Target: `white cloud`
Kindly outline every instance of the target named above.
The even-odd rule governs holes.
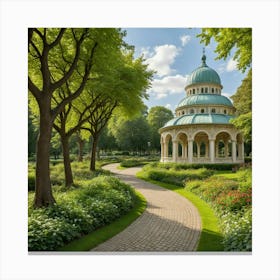
[[[176,72],[170,67],[174,62],[176,57],[179,53],[180,52],[180,48],[178,48],[174,45],[162,45],[160,46],[156,46],[152,52],[151,52],[149,48],[142,48],[142,51],[146,59],[146,63],[150,66],[148,66],[149,69],[157,71],[157,75],[161,77],[161,76],[170,75],[170,74]]]
[[[169,103],[165,105],[165,108],[170,109],[171,107],[171,103],[170,105]]]
[[[180,37],[181,43],[182,41],[182,46],[184,46],[191,40],[191,36],[189,35],[184,35]]]
[[[184,76],[178,74],[174,76],[167,76],[161,79],[155,79],[152,81],[152,85],[150,89],[149,88],[149,93],[157,99],[161,99],[166,97],[171,94],[179,94],[183,92],[184,92],[184,88],[186,84],[187,76],[188,75]]]
[[[226,71],[229,72],[231,72],[237,70],[237,61],[235,61],[232,57],[228,62],[226,67]]]

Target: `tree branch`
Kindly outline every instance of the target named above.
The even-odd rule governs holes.
[[[66,30],[66,28],[61,28],[61,29],[58,35],[54,41],[50,44],[49,45],[49,49],[51,49],[57,45],[60,41],[63,35]]]
[[[29,76],[28,78],[28,88],[33,95],[36,99],[38,101],[41,99],[41,95],[42,93],[39,89],[32,81]]]
[[[74,59],[67,73],[59,80],[51,85],[51,90],[53,91],[64,84],[71,76],[73,73],[77,65],[79,59],[81,46],[82,43],[85,39],[87,31],[84,31],[84,32],[81,37],[77,42],[76,40],[76,51]],[[92,49],[92,53],[93,52],[97,45],[97,43],[96,42]]]

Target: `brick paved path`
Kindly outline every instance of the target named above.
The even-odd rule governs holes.
[[[117,170],[118,164],[110,164],[102,168],[112,171],[118,177],[125,182],[131,185],[141,193],[143,194],[147,201],[147,207],[143,214],[124,230],[112,238],[92,249],[91,251],[130,252],[165,252],[167,251],[172,252],[195,251],[197,246],[201,230],[201,220],[197,210],[188,200],[174,192],[165,189],[156,185],[146,182],[135,177],[135,174],[142,168],[130,168],[123,170]]]

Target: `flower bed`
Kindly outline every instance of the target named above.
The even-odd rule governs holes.
[[[115,220],[122,215],[128,212],[133,207],[135,200],[135,193],[129,186],[121,182],[116,178],[108,176],[99,176],[88,181],[82,182],[82,186],[78,188],[73,188],[67,191],[58,188],[54,191],[57,202],[54,206],[40,209],[33,209],[29,206],[28,231],[28,247],[30,251],[49,251],[54,250],[66,244],[72,240],[103,226]],[[29,192],[29,201],[32,201],[34,194]]]

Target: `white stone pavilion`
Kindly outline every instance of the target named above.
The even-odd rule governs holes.
[[[215,70],[207,66],[205,53],[203,54],[201,66],[194,70],[188,77],[185,89],[186,93],[186,97],[180,101],[176,109],[176,117],[165,124],[159,131],[161,135],[161,162],[194,163],[244,163],[244,142],[241,132],[229,121],[234,118],[236,110],[228,97],[222,95],[222,91],[223,87],[219,76]]]

